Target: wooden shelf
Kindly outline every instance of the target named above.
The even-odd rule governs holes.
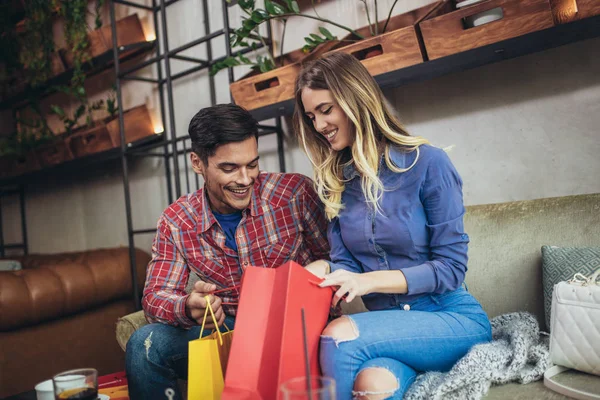
[[[67,161],[57,165],[40,169],[16,176],[4,178],[0,178],[0,187],[21,184],[43,178],[55,174],[64,174],[70,171],[77,171],[85,168],[91,165],[98,164],[111,160],[119,159],[121,155],[121,147],[116,147],[105,151]],[[165,135],[152,135],[128,144],[125,153],[127,155],[134,152],[144,151],[146,147],[151,147],[166,140]]]
[[[600,15],[535,32],[518,37],[471,50],[440,58],[375,76],[375,79],[382,89],[396,88],[409,83],[427,80],[455,72],[462,71],[541,51],[571,43],[593,38],[600,37]],[[259,121],[276,117],[292,115],[294,108],[294,100],[291,99],[249,111]]]
[[[15,108],[19,108],[25,105],[31,96],[38,97],[36,96],[44,97],[48,96],[56,92],[53,86],[68,84],[73,74],[73,70],[70,69],[62,73],[51,78],[42,85],[34,89],[28,86],[22,90],[6,97],[0,100],[0,109]],[[84,64],[84,70],[89,78],[92,76],[113,68],[113,50],[111,49],[92,59],[91,62]],[[119,53],[120,62],[123,63],[127,61],[150,52],[155,48],[155,41],[148,41],[122,46]]]

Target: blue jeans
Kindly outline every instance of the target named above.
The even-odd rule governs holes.
[[[325,336],[321,336],[320,361],[323,374],[332,377],[336,380],[337,400],[347,400],[360,394],[353,391],[354,381],[360,372],[369,368],[383,368],[392,373],[397,379],[397,389],[383,392],[391,399],[401,399],[409,386],[413,383],[417,373],[428,371],[447,371],[476,344],[491,341],[491,326],[486,314],[475,298],[462,288],[439,295],[433,294],[424,295],[410,302],[401,304],[399,309],[368,312],[341,317],[350,319],[356,338],[347,340],[339,340]]]
[[[200,338],[200,326],[195,326],[188,330],[159,323],[153,323],[142,327],[134,332],[127,343],[126,354],[126,370],[130,400],[164,400],[168,398],[164,392],[169,388],[173,389],[175,395],[173,399],[182,400],[177,381],[181,379],[187,380],[188,362],[188,342]],[[232,330],[234,326],[234,318],[227,316],[224,323]],[[209,335],[211,331],[205,329],[202,336]],[[225,331],[223,325],[220,331]]]

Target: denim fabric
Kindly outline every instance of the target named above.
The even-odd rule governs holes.
[[[337,400],[347,400],[352,398],[354,382],[358,374],[366,368],[379,367],[387,369],[394,374],[398,381],[398,389],[389,391],[390,399],[402,399],[403,395],[414,380],[417,373],[427,371],[447,371],[476,344],[491,341],[491,327],[487,316],[476,299],[462,288],[442,294],[429,294],[399,305],[397,309],[361,313],[342,317],[349,318],[352,322],[358,337],[350,340],[337,340],[331,337],[321,336],[320,360],[323,373],[336,379]]]
[[[200,338],[200,325],[187,329],[181,328],[159,323],[153,323],[144,326],[134,332],[127,343],[126,354],[126,370],[128,382],[128,387],[130,400],[166,400],[165,389],[173,388],[175,394],[174,400],[181,400],[182,398],[177,381],[179,379],[187,380],[188,366],[188,342]],[[224,323],[232,330],[234,326],[234,318],[227,316]],[[202,338],[212,332],[205,329]],[[225,327],[221,327],[221,331],[225,332]]]

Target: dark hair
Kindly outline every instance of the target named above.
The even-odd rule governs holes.
[[[208,158],[215,154],[217,148],[221,145],[233,142],[241,142],[252,136],[258,138],[258,124],[254,117],[246,110],[239,106],[232,104],[221,104],[201,109],[191,120],[189,125],[188,132],[192,142],[191,148],[206,165]]]

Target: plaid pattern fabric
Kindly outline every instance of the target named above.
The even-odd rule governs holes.
[[[255,183],[248,209],[244,211],[236,232],[238,248],[238,253],[225,246],[225,235],[211,211],[203,189],[191,194],[183,196],[165,210],[159,220],[157,233],[152,246],[152,259],[148,266],[142,304],[149,322],[160,322],[176,326],[189,327],[196,324],[185,315],[185,303],[188,295],[184,293],[190,270],[199,275],[200,279],[217,285],[217,290],[238,285],[244,269],[251,265],[269,268],[275,268],[291,260],[303,265],[319,259],[328,259],[327,222],[322,205],[313,187],[311,180],[300,174],[270,173],[261,172]],[[238,303],[239,289],[219,294],[225,303]],[[226,314],[234,316],[238,307],[234,305],[223,305]]]

